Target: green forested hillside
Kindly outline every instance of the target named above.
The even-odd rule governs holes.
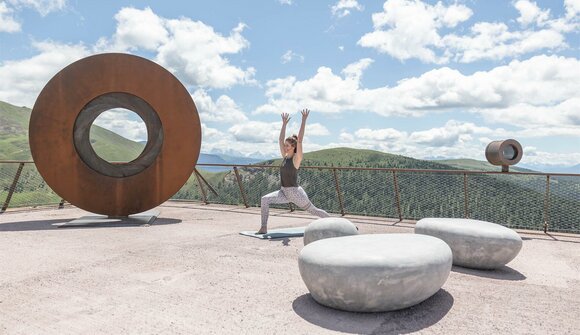
[[[28,126],[28,121],[30,117],[30,109],[23,107],[17,107],[0,101],[0,159],[5,160],[11,159],[18,160],[30,159],[30,152],[28,144],[28,134],[27,130]]]
[[[416,219],[427,217],[464,217],[466,210],[469,217],[499,223],[513,228],[543,229],[545,217],[544,209],[546,204],[545,193],[546,180],[544,176],[521,176],[494,174],[490,175],[467,175],[466,180],[463,174],[415,172],[397,172],[397,185],[399,193],[399,207],[403,218]],[[340,214],[340,206],[335,185],[338,180],[344,210],[348,213],[397,218],[399,214],[395,192],[394,173],[387,171],[336,170],[336,180],[333,169],[311,169],[301,168],[299,175],[300,185],[305,189],[316,206]],[[340,148],[306,153],[303,166],[326,167],[332,166],[451,170],[461,171],[457,168],[437,162],[418,160],[406,157],[367,150]],[[562,189],[563,180],[552,178],[547,217],[550,231],[580,231],[580,180]],[[261,196],[279,189],[279,176],[277,167],[268,169],[249,167],[240,170],[244,190],[250,206],[259,206]],[[207,191],[209,202],[243,204],[235,174],[231,172],[203,173],[209,183],[217,190],[218,197]],[[196,181],[193,177],[175,197],[185,199],[201,199]],[[262,164],[278,166],[281,160],[270,160]]]

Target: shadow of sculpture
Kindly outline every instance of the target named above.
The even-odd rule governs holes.
[[[504,265],[504,266],[494,270],[483,270],[467,268],[462,267],[458,266],[453,266],[452,271],[454,272],[481,277],[493,279],[512,281],[518,281],[525,280],[527,277],[518,271]]]
[[[69,217],[68,219],[38,220],[0,223],[0,232],[32,231],[39,230],[54,230],[60,228],[54,224],[60,224],[72,221]],[[66,230],[73,229],[101,228],[124,227],[133,227],[144,226],[143,222],[122,221],[118,222],[111,222],[82,226],[74,226],[66,227]],[[179,219],[163,218],[158,218],[152,223],[153,226],[160,225],[175,224],[183,222]],[[60,230],[64,230],[61,227]]]
[[[293,306],[294,312],[307,321],[323,328],[335,331],[357,334],[403,334],[416,332],[429,327],[440,321],[452,308],[454,301],[453,297],[445,289],[440,289],[437,293],[420,304],[399,311],[376,313],[359,313],[342,311],[320,305],[308,294],[302,295],[294,300]]]

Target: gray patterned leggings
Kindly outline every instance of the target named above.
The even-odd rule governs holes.
[[[261,226],[266,228],[269,214],[269,208],[270,204],[280,204],[292,202],[301,208],[318,217],[329,217],[329,214],[325,211],[316,207],[312,204],[303,188],[299,186],[300,187],[281,187],[280,191],[275,191],[266,195],[261,198]]]

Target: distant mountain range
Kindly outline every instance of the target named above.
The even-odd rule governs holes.
[[[578,164],[573,166],[569,166],[547,165],[532,165],[526,164],[528,165],[522,165],[524,166],[531,169],[548,173],[565,173],[580,174],[580,164]]]
[[[211,154],[201,153],[197,163],[200,164],[225,164],[242,165],[255,164],[264,160],[262,159],[251,158],[245,157],[238,157],[225,155]],[[202,170],[215,172],[231,170],[231,167],[219,167],[199,166],[198,169]]]

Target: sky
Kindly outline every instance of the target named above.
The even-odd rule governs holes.
[[[298,133],[301,108],[310,108],[304,143],[305,152],[336,147],[365,148],[423,159],[466,158],[485,160],[485,147],[490,141],[514,138],[522,144],[525,153],[520,165],[532,167],[549,165],[570,166],[580,163],[580,0],[471,0],[437,1],[401,0],[373,1],[350,0],[160,1],[0,0],[0,100],[19,106],[32,107],[39,92],[53,75],[72,62],[93,54],[108,52],[123,52],[142,56],[158,63],[173,73],[189,91],[199,112],[203,128],[202,152],[269,158],[279,155],[277,141],[281,124],[280,112],[291,113],[287,134]],[[146,140],[146,129],[136,114],[126,111],[105,112],[95,123],[134,140]]]

